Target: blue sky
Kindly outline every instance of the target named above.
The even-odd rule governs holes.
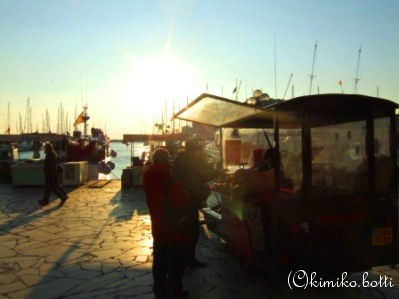
[[[11,127],[14,132],[19,112],[24,117],[27,98],[30,98],[33,114],[33,127],[40,127],[45,109],[50,110],[53,132],[57,119],[57,108],[62,103],[72,123],[76,105],[80,109],[82,102],[88,101],[92,121],[91,125],[105,127],[112,137],[119,137],[124,133],[151,132],[153,120],[159,120],[164,106],[171,114],[173,102],[180,107],[197,96],[208,87],[208,92],[234,99],[232,92],[237,78],[242,82],[238,100],[244,100],[255,89],[259,88],[273,96],[283,97],[291,72],[295,96],[308,95],[314,45],[318,43],[312,92],[340,92],[339,80],[343,80],[344,93],[353,93],[359,46],[363,47],[360,61],[358,93],[375,96],[379,87],[380,96],[398,102],[399,86],[399,22],[396,15],[399,11],[399,2],[394,0],[370,1],[339,0],[333,1],[294,0],[280,1],[193,0],[157,1],[104,1],[22,1],[0,0],[0,130],[5,131],[7,103],[11,105]],[[274,60],[276,56],[277,76],[277,93],[275,87]],[[292,97],[291,85],[286,97]],[[274,36],[276,48],[274,52]]]

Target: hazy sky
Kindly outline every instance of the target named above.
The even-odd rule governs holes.
[[[176,109],[205,91],[231,98],[237,79],[242,82],[239,95],[241,101],[250,96],[253,89],[260,88],[272,96],[283,97],[291,72],[295,96],[309,94],[313,54],[316,40],[318,44],[312,93],[341,92],[338,81],[343,80],[344,93],[353,93],[357,67],[358,51],[361,45],[358,93],[375,96],[379,87],[379,96],[399,102],[399,0],[287,0],[283,1],[193,0],[158,1],[142,0],[96,0],[65,1],[57,0],[0,0],[0,134],[7,128],[7,102],[11,108],[11,129],[14,134],[19,112],[24,119],[27,99],[30,98],[33,115],[33,127],[41,129],[46,108],[51,113],[52,131],[56,130],[57,110],[61,102],[72,124],[76,105],[79,113],[83,102],[88,103],[92,126],[106,127],[110,137],[119,138],[124,133],[152,132],[154,119],[160,121],[165,105],[170,116],[174,101]],[[285,97],[292,97],[292,86]],[[277,90],[275,88],[275,57]]]

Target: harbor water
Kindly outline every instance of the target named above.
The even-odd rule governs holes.
[[[128,145],[124,144],[120,141],[114,141],[110,143],[112,149],[117,152],[117,156],[115,158],[111,158],[111,161],[115,163],[115,169],[113,169],[110,175],[110,179],[120,179],[122,174],[123,169],[131,165],[131,156],[140,157],[142,152],[146,150],[144,143],[139,142],[131,144],[129,143]],[[20,152],[20,159],[31,159],[33,156],[33,151]],[[44,153],[42,150],[40,153],[41,159],[44,159]]]

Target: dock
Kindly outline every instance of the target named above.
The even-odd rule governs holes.
[[[120,298],[153,299],[151,266],[152,262],[152,247],[151,224],[142,187],[128,190],[121,190],[121,181],[115,180],[105,184],[93,182],[77,187],[66,187],[69,198],[63,206],[59,206],[60,200],[53,196],[48,206],[41,207],[36,203],[42,197],[43,187],[16,187],[6,184],[0,185],[0,298],[41,298]],[[248,271],[222,240],[203,224],[197,252],[198,259],[207,263],[206,267],[196,268],[188,268],[185,273],[184,286],[190,293],[191,299],[225,299],[304,298],[399,298],[399,268],[379,267],[368,273],[369,280],[379,281],[379,274],[388,277],[393,283],[395,287],[315,288],[302,290],[290,289],[286,281],[276,284],[261,272]],[[348,276],[347,280],[360,281],[363,273],[355,273]]]

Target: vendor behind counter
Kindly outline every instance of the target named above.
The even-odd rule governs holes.
[[[272,147],[265,151],[261,149],[254,150],[253,156],[254,166],[247,169],[239,169],[233,174],[232,183],[235,187],[236,195],[241,196],[247,199],[251,198],[262,201],[269,197],[271,192],[275,190],[277,182],[276,183],[275,171],[279,162],[278,152]],[[284,175],[281,173],[281,181],[288,189],[292,189],[292,183],[289,179],[284,179]]]

